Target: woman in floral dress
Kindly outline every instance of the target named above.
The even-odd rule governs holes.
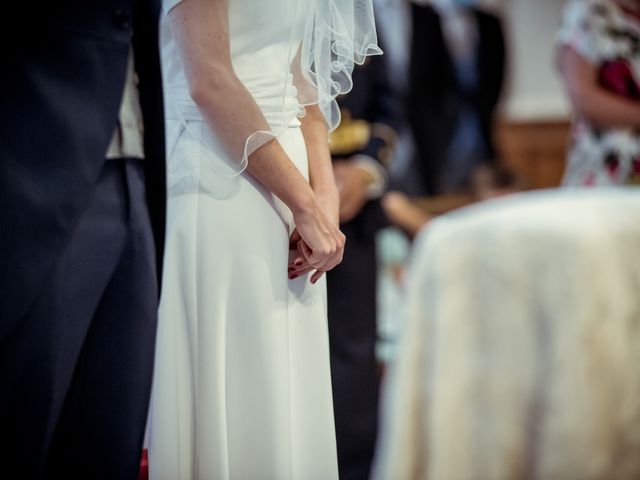
[[[571,0],[566,8],[558,37],[558,48],[557,61],[574,109],[574,120],[566,170],[563,184],[574,186],[595,186],[640,184],[640,0]]]

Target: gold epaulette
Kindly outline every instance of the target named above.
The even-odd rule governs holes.
[[[368,121],[352,119],[349,111],[345,109],[341,110],[342,116],[342,120],[338,128],[331,133],[330,138],[330,150],[332,155],[337,156],[344,156],[364,149],[367,145],[371,136],[371,125]]]

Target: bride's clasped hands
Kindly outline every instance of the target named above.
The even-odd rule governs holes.
[[[309,182],[298,187],[307,194],[293,194],[294,198],[306,198],[306,201],[289,202],[296,228],[290,238],[290,250],[296,253],[291,254],[288,269],[289,278],[294,279],[312,271],[311,283],[316,283],[324,273],[334,268],[342,261],[346,239],[339,227],[339,195],[334,175],[329,147],[329,135],[326,123],[318,105],[305,107],[305,114],[301,122],[301,127],[309,160]]]
[[[304,208],[293,212],[296,228],[290,238],[290,249],[296,253],[290,256],[288,270],[289,278],[293,279],[313,271],[310,282],[315,283],[326,272],[334,268],[342,261],[346,240],[345,236],[339,229],[338,215],[339,205],[337,192],[317,195],[308,208]]]

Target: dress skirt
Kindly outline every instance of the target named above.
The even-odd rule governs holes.
[[[207,194],[169,189],[168,228],[149,433],[150,476],[152,480],[286,480],[336,480],[337,466],[329,362],[325,279],[312,286],[307,275],[294,280],[288,280],[289,236],[294,228],[291,210],[245,173],[233,179],[232,193],[220,199]],[[303,175],[308,176],[307,153],[300,128],[292,125],[278,140]],[[183,155],[195,155],[198,139],[191,135],[180,135],[172,142],[171,136],[180,126],[169,124],[170,166]]]

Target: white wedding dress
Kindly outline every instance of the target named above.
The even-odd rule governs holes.
[[[246,480],[330,480],[338,477],[330,376],[325,283],[310,284],[308,276],[288,280],[289,237],[295,227],[291,212],[284,204],[244,172],[247,156],[267,139],[276,137],[294,164],[307,177],[307,157],[299,119],[304,101],[295,85],[296,59],[304,55],[301,45],[305,32],[314,31],[309,7],[315,0],[228,0],[232,61],[237,74],[255,99],[271,129],[243,138],[244,153],[233,159],[205,123],[191,98],[166,13],[181,0],[165,0],[161,24],[161,44],[165,92],[169,192],[167,238],[154,379],[149,424],[149,459],[151,480],[231,479]],[[340,89],[334,84],[335,92],[315,91],[331,125],[332,101]]]

